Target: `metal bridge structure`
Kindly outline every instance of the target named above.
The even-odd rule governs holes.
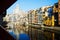
[[[18,0],[0,0],[0,40],[17,40],[15,39],[7,32],[5,28],[6,26],[3,25],[3,23],[6,25],[3,21],[3,16],[4,18],[6,14],[6,10],[13,4]]]

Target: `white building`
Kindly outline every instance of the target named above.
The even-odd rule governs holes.
[[[48,8],[52,6],[45,6],[43,7],[42,7],[38,9],[37,8],[38,18],[38,24],[42,24],[43,21],[45,16],[48,16]]]
[[[12,14],[7,14],[5,18],[3,19],[6,20],[8,23],[9,21],[8,26],[14,25],[12,26],[16,25],[20,24],[18,25],[22,24],[21,25],[25,22],[26,24],[27,18],[27,13],[21,10],[18,5],[17,5],[15,9],[14,9]]]

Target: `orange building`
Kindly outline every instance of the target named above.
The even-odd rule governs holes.
[[[38,23],[38,21],[37,16],[38,18],[36,10],[30,10],[28,16],[28,22],[34,24]]]

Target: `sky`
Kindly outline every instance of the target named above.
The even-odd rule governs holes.
[[[55,5],[53,4],[59,1],[57,0],[17,0],[11,7],[7,9],[7,13],[9,14],[13,13],[14,8],[15,10],[16,5],[19,5],[20,9],[24,11],[28,11],[32,9],[36,9],[44,6],[48,6]]]

